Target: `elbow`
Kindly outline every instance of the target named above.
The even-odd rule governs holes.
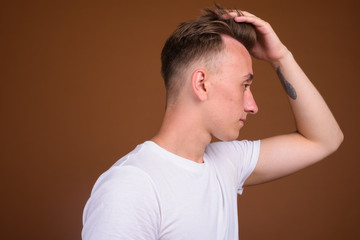
[[[337,150],[338,150],[338,149],[344,140],[344,136],[343,132],[339,129],[335,136],[332,139],[331,143],[329,143],[328,148],[329,154],[331,154]]]
[[[338,131],[340,132],[339,135],[340,135],[339,138],[339,147],[341,144],[344,140],[344,135],[342,131],[340,130]]]

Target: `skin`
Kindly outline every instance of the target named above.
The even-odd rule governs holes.
[[[207,99],[203,106],[205,110],[206,117],[204,123],[208,130],[208,134],[217,138],[223,141],[230,141],[238,138],[240,129],[244,126],[248,114],[255,114],[258,110],[257,106],[250,89],[253,77],[252,64],[251,58],[244,46],[232,38],[224,35],[222,39],[226,47],[224,53],[224,59],[221,65],[221,70],[216,74],[212,75],[208,82],[206,87],[208,92]]]
[[[255,114],[258,110],[250,89],[252,72],[251,55],[270,64],[285,86],[292,86],[286,89],[297,126],[297,131],[293,133],[262,139],[259,158],[256,168],[245,183],[245,187],[270,181],[288,175],[319,161],[336,150],[343,140],[342,132],[326,103],[296,62],[291,53],[281,42],[269,24],[261,19],[245,11],[242,11],[243,16],[238,17],[238,12],[228,12],[235,22],[245,22],[252,23],[256,28],[258,40],[253,48],[248,52],[241,43],[227,36],[221,36],[225,47],[220,63],[221,69],[215,72],[208,69],[201,62],[195,63],[183,75],[185,83],[177,101],[166,109],[162,125],[158,133],[152,140],[163,148],[180,156],[199,163],[203,163],[203,157],[206,146],[210,143],[212,136],[224,141],[234,140],[239,136],[239,131],[244,125],[247,114]]]
[[[280,67],[278,67],[277,66],[276,71],[281,82],[283,87],[287,94],[291,99],[296,100],[297,96],[296,91],[293,87],[285,78],[282,74]]]
[[[222,67],[214,72],[206,66],[210,65],[200,62],[194,63],[182,76],[186,76],[185,84],[177,99],[176,103],[169,105],[166,110],[164,120],[159,132],[152,140],[162,147],[173,153],[185,158],[199,163],[203,163],[203,157],[205,149],[213,137],[223,141],[230,141],[236,139],[239,135],[239,130],[244,126],[247,115],[256,113],[258,109],[250,89],[252,81],[252,63],[250,55],[243,45],[234,39],[228,36],[221,36],[226,48],[221,54],[219,65]]]

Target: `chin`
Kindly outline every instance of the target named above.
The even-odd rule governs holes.
[[[225,142],[237,140],[237,139],[239,136],[239,132],[235,133],[223,136],[218,138],[220,140]]]

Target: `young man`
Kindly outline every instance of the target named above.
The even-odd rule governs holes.
[[[167,105],[164,119],[158,134],[152,139],[138,146],[130,153],[121,159],[98,179],[84,210],[84,225],[82,239],[238,239],[237,204],[237,193],[242,193],[243,187],[263,183],[292,173],[317,162],[337,149],[344,137],[336,121],[322,98],[295,61],[292,55],[278,38],[268,23],[247,12],[234,11],[218,8],[214,11],[207,10],[205,15],[198,19],[180,24],[167,41],[162,52],[162,72],[167,92]],[[250,89],[253,78],[252,64],[250,54],[256,58],[269,62],[277,73],[288,96],[296,122],[297,132],[256,141],[236,141],[240,130],[244,125],[248,114],[255,114],[258,110]],[[210,144],[212,137],[216,137],[220,142]]]

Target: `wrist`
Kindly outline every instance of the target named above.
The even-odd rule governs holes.
[[[292,54],[285,46],[284,49],[282,56],[277,59],[270,62],[273,67],[274,68],[276,69],[282,65],[290,60],[290,61],[294,59]]]

